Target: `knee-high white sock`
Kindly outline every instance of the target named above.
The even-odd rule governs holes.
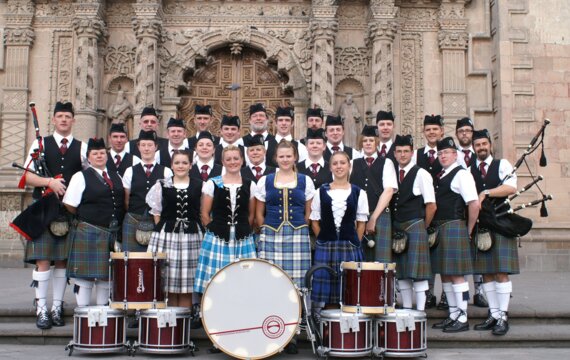
[[[53,288],[53,301],[52,310],[55,310],[56,307],[62,306],[67,283],[66,269],[54,269],[53,274],[53,282],[52,286]]]
[[[403,308],[407,309],[411,309],[413,305],[413,299],[412,292],[413,294],[412,285],[412,280],[406,279],[404,280],[398,280],[398,284],[402,298],[403,304]]]
[[[510,281],[501,283],[496,281],[496,291],[499,305],[499,309],[502,313],[506,313],[508,311],[510,299],[510,296],[512,292],[512,282]]]
[[[421,281],[416,281],[413,283],[413,287],[415,292],[416,302],[416,309],[420,311],[424,311],[425,309],[426,297],[426,292],[429,288],[429,285],[427,280],[423,280]]]
[[[47,310],[47,296],[49,284],[49,280],[51,276],[52,271],[50,270],[41,272],[34,270],[32,274],[33,283],[35,288],[36,306],[36,312],[38,315],[41,310]]]
[[[457,310],[457,304],[453,289],[452,284],[451,282],[446,282],[442,284],[443,291],[447,294],[446,295],[448,301],[449,309],[449,314],[451,319],[456,320],[459,313]]]
[[[469,285],[466,281],[462,283],[452,285],[457,306],[461,311],[462,309],[461,316],[457,319],[461,322],[467,322],[467,311],[468,301],[467,303],[469,289]],[[449,296],[448,299],[449,302]]]
[[[75,279],[75,283],[74,292],[76,296],[77,307],[89,306],[91,297],[92,289],[95,281],[86,280],[82,279]]]
[[[494,281],[483,283],[482,286],[488,301],[490,314],[496,319],[499,319],[500,315],[499,310],[499,303],[496,290],[496,282]]]
[[[97,280],[95,284],[96,286],[96,304],[100,306],[104,306],[108,304],[109,298],[109,290],[111,286],[111,284],[109,281],[105,281]]]

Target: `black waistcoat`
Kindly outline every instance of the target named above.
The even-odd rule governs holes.
[[[332,200],[327,191],[330,190],[330,184],[324,184],[318,191],[320,192],[321,210],[320,231],[317,240],[326,241],[335,241],[342,240],[349,241],[353,244],[359,246],[359,241],[355,223],[358,205],[358,201],[360,194],[360,188],[353,184],[351,186],[351,192],[346,201],[347,205],[345,213],[341,221],[341,224],[338,233],[334,221],[334,215],[332,209]]]
[[[164,227],[164,232],[177,232],[183,229],[184,233],[197,233],[201,228],[199,219],[200,211],[200,205],[201,193],[203,181],[191,178],[189,185],[186,189],[178,189],[174,187],[164,187],[162,184],[162,209],[160,221],[155,227],[155,231],[159,231]]]
[[[235,240],[241,240],[250,235],[252,230],[248,220],[250,192],[251,181],[242,178],[242,186],[237,190],[236,199],[236,205],[233,213],[231,209],[230,190],[226,187],[221,188],[216,185],[214,187],[214,194],[212,212],[212,222],[206,226],[208,229],[221,239],[229,242],[230,227],[235,225]]]
[[[118,172],[121,177],[125,175],[124,174],[127,168],[131,167],[133,163],[133,158],[132,154],[128,153],[125,153],[124,157],[122,158],[118,168],[115,164],[116,159],[112,158],[110,152],[107,153],[108,157],[108,158],[106,166],[109,171],[113,171]]]
[[[258,181],[255,176],[250,166],[245,166],[240,169],[240,171],[242,178],[252,181],[256,183]],[[262,175],[263,176],[277,172],[276,171],[276,167],[266,166],[264,171]]]
[[[329,164],[325,161],[323,166],[320,166],[319,170],[315,178],[313,174],[311,166],[305,168],[305,161],[301,161],[297,165],[298,172],[307,175],[313,182],[315,189],[320,188],[324,184],[333,182],[332,174],[329,167]]]
[[[376,207],[380,197],[384,189],[383,186],[383,171],[385,163],[385,158],[378,156],[369,168],[365,158],[359,158],[354,160],[353,163],[352,170],[350,178],[350,182],[358,186],[362,189],[366,191],[368,199],[370,212],[372,213]]]
[[[137,145],[137,139],[134,139],[129,141],[129,151],[131,154],[141,158],[141,155]],[[157,142],[158,148],[157,146],[157,151],[161,150],[162,149],[168,149],[168,139],[160,137],[158,137]]]
[[[444,220],[458,220],[456,219],[464,220],[466,215],[465,207],[465,203],[461,195],[452,191],[451,186],[452,181],[459,171],[464,170],[461,166],[458,166],[441,179],[438,179],[435,185],[435,192],[437,209],[434,218],[435,221]]]
[[[89,168],[83,171],[83,175],[85,179],[85,190],[82,196],[81,201],[77,209],[77,215],[80,220],[100,227],[109,228],[110,224],[115,220],[121,225],[124,215],[124,190],[121,179],[117,173],[110,171],[108,174],[113,183],[113,190],[109,187],[101,175],[99,175],[93,168]]]
[[[357,152],[352,148],[348,146],[345,145],[343,151],[348,155],[351,160],[353,159],[353,153]],[[331,150],[327,146],[323,154],[323,157],[325,161],[329,162],[332,155],[332,154]]]
[[[413,190],[413,185],[420,168],[416,165],[411,168],[404,178],[404,181],[400,183],[398,178],[398,183],[399,187],[398,192],[394,194],[391,200],[390,206],[392,213],[392,219],[398,222],[403,222],[414,219],[421,219],[425,218],[425,209],[424,200],[422,195],[414,195]]]
[[[222,166],[218,164],[214,164],[208,175],[208,179],[210,179],[214,177],[219,176],[222,174]],[[190,177],[198,180],[202,180],[201,175],[201,170],[196,163],[192,165],[192,167],[190,171]]]
[[[149,178],[146,175],[146,171],[142,162],[132,167],[132,176],[131,187],[129,197],[129,203],[128,212],[140,215],[143,215],[145,211],[150,209],[146,203],[146,196],[151,187],[159,180],[164,178],[164,171],[165,167],[156,163]]]
[[[434,181],[434,185],[437,180],[436,175],[443,169],[437,157],[434,162],[430,166],[428,154],[424,154],[425,147],[421,147],[423,148],[417,149],[416,157],[416,165],[428,171]]]

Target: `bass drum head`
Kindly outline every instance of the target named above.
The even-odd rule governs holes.
[[[213,276],[203,295],[201,312],[204,328],[211,341],[221,350],[227,354],[240,359],[258,359],[268,357],[282,350],[295,335],[301,314],[301,305],[298,292],[292,280],[281,268],[263,260],[249,259],[237,261],[224,267]]]

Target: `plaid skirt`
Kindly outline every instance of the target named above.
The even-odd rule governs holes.
[[[203,293],[210,279],[223,267],[238,259],[256,258],[256,250],[253,236],[249,236],[248,238],[238,241],[235,240],[235,228],[232,226],[230,230],[230,234],[228,242],[218,237],[211,232],[207,231],[202,242],[198,262],[194,284],[194,292],[199,293]]]
[[[116,236],[117,235],[103,228],[95,226],[85,222],[79,222],[70,233],[70,247],[67,265],[67,277],[72,278],[107,280],[109,277],[109,260],[110,256]]]
[[[473,272],[479,274],[492,274],[499,273],[516,274],[520,273],[517,243],[516,239],[507,237],[493,232],[492,235],[493,243],[491,248],[485,252],[480,251],[474,247],[473,251],[474,255],[473,262]]]
[[[394,261],[396,264],[396,274],[399,279],[426,280],[430,279],[432,275],[428,240],[428,236],[425,227],[424,219],[414,219],[401,223],[395,221],[393,227],[401,231],[405,230],[408,235],[408,242],[406,251],[400,254],[394,254]]]
[[[333,303],[337,304],[340,300],[340,266],[341,262],[350,261],[362,262],[363,258],[362,247],[353,245],[350,241],[328,241],[324,242],[318,241],[316,243],[315,257],[314,261],[315,265],[327,265],[336,271],[339,276],[333,277],[327,270],[317,270],[313,275],[311,297],[313,301],[318,302]]]
[[[376,223],[376,232],[374,236],[375,246],[372,248],[369,247],[366,240],[364,240],[362,246],[364,253],[365,260],[368,262],[374,262],[389,263],[393,262],[392,253],[392,225],[390,212],[385,210],[379,217]]]
[[[439,244],[434,248],[430,249],[430,253],[432,269],[433,274],[450,275],[467,275],[473,273],[471,249],[467,226],[465,220],[451,220],[449,221],[444,221],[434,225],[438,226],[438,239]]]
[[[267,260],[280,267],[285,271],[300,288],[304,287],[304,276],[311,266],[311,251],[308,225],[295,230],[290,224],[283,224],[278,232],[265,226],[262,226],[258,244],[258,258]]]
[[[35,264],[37,260],[51,260],[53,266],[53,261],[67,260],[69,247],[68,246],[70,233],[62,237],[55,237],[47,228],[40,237],[26,242],[24,262],[31,264]],[[70,224],[70,232],[72,227]]]
[[[168,280],[165,284],[165,290],[171,293],[179,293],[181,294],[192,293],[200,248],[201,246],[202,233],[165,232],[164,228],[159,232],[153,232],[147,250],[149,252],[162,252],[167,254],[168,264],[167,268],[168,276]]]
[[[147,252],[147,246],[140,245],[136,240],[136,232],[139,221],[144,217],[138,214],[130,213],[126,213],[122,226],[122,250],[132,252]],[[152,221],[152,216],[148,218]]]

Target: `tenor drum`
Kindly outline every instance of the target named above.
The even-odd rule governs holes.
[[[162,276],[166,262],[167,257],[165,253],[129,252],[122,252],[120,253],[111,253],[110,260],[110,274],[113,280],[113,288],[110,306],[115,309],[143,309],[166,308],[165,296],[163,291]]]
[[[341,308],[344,312],[372,314],[384,314],[394,312],[395,300],[395,263],[347,262],[343,262],[340,267],[341,271]]]
[[[298,291],[290,277],[279,267],[263,260],[255,259],[247,259],[232,263],[223,268],[214,275],[208,284],[203,295],[201,311],[204,329],[215,346],[227,354],[240,359],[258,359],[270,356],[282,350],[291,340],[296,332],[301,317],[301,305]]]
[[[351,357],[370,356],[373,346],[373,337],[372,333],[373,327],[373,320],[371,316],[359,313],[342,313],[339,309],[333,310],[322,310],[321,317],[320,332],[322,336],[323,348],[321,352],[328,356],[343,357]]]
[[[190,321],[191,313],[190,309],[181,307],[169,307],[165,309],[152,309],[142,311],[139,320],[139,327],[138,342],[135,346],[142,351],[150,353],[182,353],[193,349],[193,345],[190,340]]]
[[[377,354],[381,353],[385,356],[392,357],[414,357],[425,356],[427,349],[427,322],[426,313],[422,311],[398,309],[393,313],[378,317],[375,321],[375,326],[376,334],[374,344],[374,353]]]
[[[125,317],[123,311],[112,309],[106,306],[89,306],[87,307],[77,307],[74,311],[74,317],[73,340],[68,346],[71,351],[76,350],[97,353],[115,352],[123,350],[127,347],[125,325]]]

